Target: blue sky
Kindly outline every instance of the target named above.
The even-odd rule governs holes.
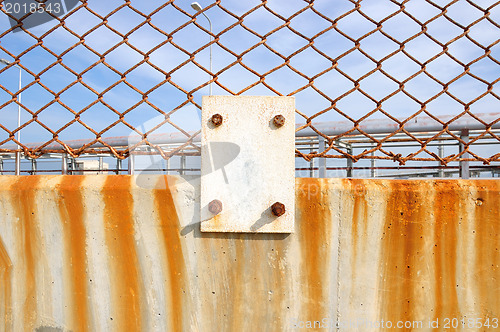
[[[208,23],[203,16],[197,15],[196,25],[192,23],[172,35],[172,41],[191,53],[207,44],[210,36],[199,27],[208,28]],[[265,82],[285,96],[307,84],[308,80],[286,66],[265,77]],[[311,78],[333,64],[310,47],[290,59],[291,66]],[[499,28],[486,19],[471,27],[468,35],[484,47],[492,46],[490,56],[500,60]],[[354,43],[332,28],[314,40],[315,47],[333,59],[354,47]],[[314,80],[314,86],[333,99],[353,88],[354,84],[337,70],[333,69]],[[309,43],[286,27],[267,37],[266,44],[286,57]],[[242,63],[261,74],[283,64],[284,60],[262,45],[242,57]],[[148,94],[149,101],[167,113],[186,101],[186,95],[168,82]],[[383,31],[401,42],[420,32],[422,28],[403,12],[383,23]],[[235,94],[260,79],[238,64],[220,74],[217,81]],[[258,43],[262,39],[238,26],[220,36],[220,44],[238,54]],[[290,27],[309,38],[332,25],[309,9],[290,20]],[[16,57],[37,42],[28,33],[7,33],[0,38],[0,58],[13,59],[4,49]],[[170,4],[150,17],[153,24],[168,34],[192,19]],[[191,62],[172,73],[172,81],[187,91],[191,91],[208,80],[209,75]],[[338,60],[338,68],[356,80],[377,66],[359,51],[354,51]],[[123,83],[104,94],[104,101],[120,113],[140,101],[142,96]],[[450,84],[448,91],[466,103],[487,91],[487,84],[467,75]],[[151,53],[150,62],[166,71],[172,70],[190,57],[169,43]],[[164,76],[147,63],[125,75],[128,82],[144,93],[163,80]],[[332,103],[310,87],[295,94],[297,110],[309,116],[329,107]],[[374,102],[356,91],[337,102],[337,108],[357,120],[376,107]],[[263,36],[284,22],[263,7],[244,17],[243,24]],[[378,71],[360,82],[360,88],[379,101],[398,88],[397,84]],[[464,71],[463,66],[444,54],[426,66],[427,71],[446,84]],[[146,53],[166,40],[166,36],[145,24],[129,36],[128,43]],[[360,41],[361,49],[377,60],[398,49],[399,45],[377,32]],[[102,63],[83,74],[82,81],[100,93],[121,78],[113,72]],[[105,56],[105,62],[123,74],[144,57],[128,46],[123,45]],[[382,69],[400,81],[419,70],[420,66],[400,52],[382,63]],[[420,110],[419,104],[401,92],[382,103],[383,109],[396,118],[406,117]],[[78,83],[60,95],[61,102],[78,112],[97,99],[96,95]],[[405,90],[423,102],[442,90],[441,86],[423,73],[405,84]],[[99,103],[83,113],[82,120],[98,132],[119,118],[106,106]],[[423,63],[443,49],[423,34],[407,43],[404,50]],[[356,12],[338,21],[338,29],[353,38],[358,38],[377,26]],[[104,26],[85,37],[85,44],[102,54],[121,41],[121,37]],[[38,45],[20,58],[21,64],[37,75],[57,59]],[[81,45],[61,57],[63,63],[79,74],[97,60],[97,56]],[[465,27],[484,14],[466,1],[459,0],[447,8],[447,16]],[[40,75],[40,81],[57,93],[77,78],[58,64]],[[398,1],[363,0],[359,9],[378,22],[399,9]],[[130,8],[125,7],[109,18],[108,25],[122,33],[127,33],[145,20]],[[78,34],[83,34],[103,21],[82,7],[66,19],[66,26]],[[446,43],[462,33],[463,29],[443,17],[427,25],[428,33],[442,43]],[[75,117],[56,102],[40,113],[38,119],[56,131]],[[43,38],[43,45],[57,54],[63,53],[79,40],[61,27]],[[449,45],[449,52],[465,64],[483,55],[485,51],[464,37]],[[187,131],[200,129],[199,111],[192,103],[171,115],[172,122]],[[42,87],[36,84],[22,93],[23,104],[35,112],[55,98]],[[314,9],[333,20],[355,7],[351,1],[315,0]],[[470,66],[470,72],[490,83],[500,78],[500,65],[487,57]],[[405,4],[406,11],[423,23],[441,12],[438,8],[423,0],[411,0]],[[126,121],[137,127],[148,121],[162,121],[157,111],[144,102],[125,116]],[[434,114],[459,114],[465,107],[446,94],[427,104],[427,109]],[[308,5],[304,0],[269,0],[267,7],[286,18]],[[216,35],[238,20],[216,6],[206,11],[213,23],[213,31]],[[50,141],[52,135],[35,122],[22,132],[24,142]],[[499,111],[500,101],[489,93],[471,106],[471,112],[478,113]],[[213,45],[213,70],[217,72],[237,59],[218,45]],[[262,2],[226,0],[220,4],[236,15],[242,15]],[[0,69],[0,85],[12,92],[17,91],[17,68]],[[0,110],[0,122],[11,130],[16,127],[17,105],[9,104]],[[78,123],[60,133],[61,140],[96,137]],[[104,16],[124,2],[90,0],[87,7]],[[134,8],[148,14],[162,5],[163,1],[131,1]],[[106,137],[128,135],[131,129],[119,124],[102,135]],[[194,61],[209,70],[209,47],[195,55]],[[276,95],[260,83],[243,94],[249,95]],[[347,119],[332,110],[318,117],[315,121],[342,121]],[[53,21],[29,30],[36,36],[42,36],[58,22]],[[175,0],[175,5],[190,15],[196,14],[188,1]],[[489,19],[500,23],[500,5],[490,9]],[[208,86],[193,93],[194,101],[201,106],[201,96],[208,94]],[[11,28],[4,13],[0,22],[0,32]],[[23,87],[34,81],[34,77],[23,70]],[[485,9],[495,1],[475,0],[477,5]],[[214,95],[231,93],[214,84]],[[11,98],[5,91],[0,90],[0,104]],[[158,132],[175,132],[175,128],[166,124]],[[382,113],[377,112],[369,118],[386,118]],[[202,6],[207,8],[212,2],[200,0]],[[500,96],[499,82],[492,90]],[[434,1],[440,7],[451,1]],[[23,122],[32,116],[23,111]],[[0,142],[8,137],[0,130]],[[297,116],[296,122],[305,122],[301,116]]]

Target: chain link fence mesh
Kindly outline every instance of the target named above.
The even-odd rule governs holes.
[[[0,35],[0,53],[12,62],[0,68],[0,152],[22,151],[28,157],[37,158],[47,153],[66,153],[74,157],[87,153],[107,152],[122,160],[140,145],[147,145],[167,159],[188,147],[199,150],[194,141],[200,134],[196,110],[201,109],[201,95],[206,94],[211,84],[215,94],[296,96],[298,132],[311,129],[328,143],[325,150],[307,153],[297,150],[296,155],[308,160],[317,157],[350,159],[354,161],[370,158],[394,160],[402,164],[410,160],[436,160],[445,165],[452,161],[473,160],[487,164],[500,159],[500,152],[488,150],[483,156],[472,148],[474,143],[486,138],[499,143],[500,135],[492,129],[500,120],[485,122],[480,115],[498,110],[500,105],[498,83],[500,79],[499,46],[500,2],[484,1],[431,1],[427,0],[385,1],[247,1],[217,1],[205,4],[203,10],[194,10],[186,1],[80,1],[67,8],[61,16],[49,12],[50,22],[34,28],[24,26],[32,13],[14,16],[12,2],[0,1],[5,22],[12,22]],[[424,114],[441,125],[442,130],[420,137],[404,127]],[[149,138],[164,128],[180,133],[183,143],[167,151]],[[473,118],[482,127],[467,141],[448,127],[463,117]],[[462,143],[461,152],[440,157],[427,146],[440,138]],[[374,135],[360,127],[367,119],[383,119],[396,125],[394,130],[383,135]],[[354,134],[371,143],[373,147],[356,154],[335,143]],[[328,136],[314,125],[326,121],[347,121],[350,128],[342,133]],[[114,146],[105,137],[131,132],[141,138],[126,146]],[[386,146],[400,136],[417,144],[406,154],[398,153]],[[10,118],[1,112],[16,111],[21,108],[23,119],[20,126],[7,124]],[[22,90],[4,75],[17,69],[23,73]],[[26,144],[15,136],[19,133],[39,133],[32,139],[40,144]],[[69,145],[64,142],[73,138],[82,139],[81,145]],[[153,116],[156,120],[146,128],[142,123]],[[46,8],[50,1],[38,1],[39,7]],[[446,121],[441,120],[439,114],[453,115]]]

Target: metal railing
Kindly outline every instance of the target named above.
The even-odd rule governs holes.
[[[197,147],[185,147],[173,158],[164,159],[148,145],[137,146],[125,163],[107,152],[106,144],[116,149],[123,149],[140,140],[139,136],[102,138],[106,145],[95,144],[90,152],[77,158],[70,157],[65,152],[47,154],[37,159],[26,158],[22,173],[31,174],[55,173],[70,174],[145,174],[158,173],[187,175],[200,173],[200,139],[194,139],[193,144]],[[352,177],[392,177],[396,178],[428,176],[439,177],[451,177],[458,176],[464,178],[483,175],[494,177],[500,172],[500,165],[484,165],[473,158],[463,158],[454,165],[446,165],[440,161],[446,156],[458,154],[464,149],[463,144],[459,143],[450,135],[444,135],[428,144],[427,148],[436,158],[434,165],[430,166],[431,158],[413,160],[413,165],[402,165],[394,166],[392,161],[388,161],[372,153],[363,165],[354,164],[353,158],[312,158],[307,162],[297,158],[296,169],[296,176],[317,177],[339,176]],[[480,136],[482,131],[474,120],[464,118],[449,129],[453,135],[459,135],[465,141],[475,140],[477,148],[483,152],[498,151],[500,142]],[[296,134],[296,149],[304,154],[319,154],[328,148],[328,142],[321,136],[304,130]],[[351,156],[357,151],[366,151],[373,148],[374,143],[358,132],[335,140],[335,148]],[[425,141],[439,130],[430,118],[419,117],[417,122],[406,128],[420,141]],[[150,140],[165,152],[175,151],[184,143],[177,133],[169,134],[150,135]],[[419,143],[403,134],[398,134],[384,144],[386,148],[399,153],[409,149],[413,150],[419,147]],[[381,120],[372,120],[366,130],[375,138],[384,137],[393,126],[390,122]],[[350,124],[337,122],[318,124],[322,131],[331,135],[344,130]],[[14,173],[14,169],[4,170],[2,161],[14,161],[15,153],[0,154],[0,174]],[[85,142],[81,140],[65,141],[66,146],[77,146]],[[496,118],[499,114],[481,114],[484,119]],[[492,131],[496,134],[500,134],[500,124],[493,126]],[[41,169],[36,165],[42,161],[51,166]],[[440,120],[445,120],[448,116],[442,116]],[[37,146],[38,142],[27,145]]]

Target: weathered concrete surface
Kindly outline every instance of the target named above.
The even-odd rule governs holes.
[[[296,232],[292,234],[212,234],[199,232],[199,179],[156,176],[28,176],[22,177],[0,176],[0,331],[124,331],[287,331],[320,323],[324,330],[335,330],[334,322],[340,322],[342,331],[384,330],[376,324],[403,321],[422,321],[422,331],[430,330],[429,321],[439,320],[439,330],[443,330],[445,318],[489,318],[490,325],[500,317],[500,182],[493,180],[403,180],[296,179]],[[461,331],[489,331],[495,328],[471,328],[459,325]]]

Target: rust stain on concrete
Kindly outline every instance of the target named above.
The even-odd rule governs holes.
[[[200,239],[200,246],[196,251],[204,256],[199,258],[196,279],[200,286],[200,294],[205,300],[203,307],[202,306],[203,316],[208,317],[215,330],[228,330],[232,331],[241,330],[241,321],[237,318],[244,312],[243,301],[239,301],[240,293],[244,288],[243,283],[246,277],[245,270],[247,262],[245,250],[246,248],[243,234],[234,233],[229,235],[222,233],[202,233],[198,231]],[[213,280],[216,275],[219,281]]]
[[[289,309],[291,304],[290,302],[286,303],[287,295],[289,291],[287,287],[290,287],[290,271],[289,266],[287,263],[287,250],[290,239],[290,235],[285,235],[285,237],[279,236],[275,236],[274,240],[270,242],[271,246],[271,257],[273,258],[272,271],[272,279],[270,283],[274,288],[272,291],[273,301],[272,305],[274,317],[273,323],[276,328],[286,326],[284,325],[290,323],[283,319]]]
[[[343,179],[344,187],[349,188],[353,196],[353,213],[351,225],[352,243],[352,266],[353,264],[352,273],[353,279],[356,275],[355,271],[356,271],[355,265],[357,261],[358,251],[358,246],[364,244],[368,225],[367,215],[368,209],[366,195],[366,187],[364,181],[359,179],[353,180],[347,179]],[[361,225],[363,229],[359,229]]]
[[[102,189],[102,195],[105,205],[104,217],[106,242],[109,253],[110,276],[112,300],[111,312],[113,324],[117,331],[141,331],[141,294],[140,290],[141,280],[138,269],[140,265],[138,260],[134,237],[134,222],[132,214],[133,208],[133,198],[131,192],[131,178],[127,176],[108,176]]]
[[[414,302],[419,300],[415,297],[420,284],[417,271],[426,270],[422,265],[423,261],[419,259],[424,250],[426,234],[422,221],[424,217],[424,211],[425,198],[428,193],[420,191],[418,185],[403,181],[391,181],[388,189],[389,193],[387,200],[386,215],[382,236],[379,279],[379,287],[380,319],[396,321],[410,321],[417,320],[422,317],[415,317],[415,308],[419,306]]]
[[[286,250],[287,242],[285,234],[231,234],[230,236],[226,235],[224,240],[217,234],[222,248],[220,260],[224,260],[229,273],[227,283],[221,283],[220,291],[228,293],[223,306],[229,306],[228,315],[230,325],[226,328],[232,331],[252,330],[255,326],[253,322],[260,321],[265,321],[270,330],[278,330],[288,323],[281,319],[285,313],[284,296],[287,292],[287,270],[283,259]],[[234,259],[230,253],[234,248],[235,252]],[[257,305],[261,310],[256,310]]]
[[[81,176],[63,176],[61,181],[57,188],[59,194],[58,199],[59,212],[63,230],[67,269],[70,277],[69,292],[71,299],[71,305],[67,307],[70,311],[71,321],[71,325],[75,331],[83,331],[90,330],[92,326],[92,322],[90,316],[89,303],[87,302],[88,292],[87,276],[86,237],[86,231],[84,223],[85,218],[84,199],[81,191],[82,183],[85,177]]]
[[[251,322],[260,321],[267,321],[272,330],[278,330],[289,323],[281,320],[281,316],[286,312],[283,306],[283,298],[282,294],[287,281],[285,267],[280,264],[280,258],[284,250],[282,247],[286,234],[245,234],[246,252],[245,262],[246,266],[245,273],[245,280],[240,289],[237,299],[246,310],[240,314],[239,319],[242,330],[252,330],[253,326]],[[258,304],[263,310],[254,310]],[[254,305],[246,300],[251,298],[253,299]],[[243,319],[240,317],[247,317],[250,319]]]
[[[16,225],[18,250],[23,256],[25,283],[24,285],[25,297],[23,306],[24,328],[27,330],[32,330],[37,317],[37,301],[36,290],[37,284],[36,277],[36,263],[37,257],[41,254],[40,241],[40,236],[36,221],[37,204],[36,199],[37,186],[40,180],[40,176],[22,176],[16,178],[16,182],[10,187],[12,204],[16,213],[19,218],[19,223]]]
[[[245,272],[245,265],[249,263],[245,254],[247,242],[242,234],[238,234],[234,236],[234,240],[229,245],[234,246],[235,254],[234,262],[229,261],[228,267],[232,265],[235,268],[230,268],[230,278],[231,278],[229,290],[233,293],[229,294],[232,300],[226,301],[230,314],[228,318],[230,321],[231,330],[236,331],[241,331],[243,327],[241,324],[245,322],[241,319],[241,316],[244,312],[244,304],[241,300],[244,296],[245,278],[247,275]]]
[[[154,189],[154,193],[155,205],[157,210],[166,252],[168,271],[170,282],[169,286],[170,290],[170,331],[183,331],[186,327],[183,321],[183,309],[184,305],[183,298],[189,296],[186,280],[187,276],[180,234],[180,224],[171,190],[175,185],[176,178],[171,176],[159,177],[159,184],[155,187],[160,189]]]
[[[332,220],[330,204],[331,197],[328,194],[328,182],[321,180],[309,178],[302,178],[298,183],[298,187],[296,193],[296,202],[299,215],[298,232],[301,254],[301,265],[303,284],[306,289],[307,298],[302,300],[304,307],[304,320],[317,320],[323,317],[328,317],[331,309],[327,307],[328,291],[331,286],[329,280],[331,261]]]
[[[289,323],[284,318],[290,308],[290,302],[286,303],[286,299],[290,291],[289,287],[291,275],[285,259],[287,248],[289,244],[289,236],[285,234],[267,234],[209,233],[205,232],[200,234],[203,251],[203,258],[199,266],[205,280],[199,282],[205,283],[201,289],[202,295],[206,298],[204,314],[215,319],[213,329],[232,331],[243,331],[256,329],[256,322],[266,322],[267,330],[280,330]]]
[[[12,299],[11,295],[12,289],[12,262],[9,256],[5,246],[1,238],[0,239],[0,276],[2,283],[0,286],[0,301],[2,307],[0,307],[0,314],[3,314],[3,330],[8,331],[12,330]]]
[[[500,288],[500,243],[499,239],[500,225],[500,181],[483,180],[476,182],[476,195],[475,214],[476,214],[474,230],[476,234],[472,234],[475,238],[475,267],[474,267],[476,279],[474,281],[479,289],[478,297],[480,301],[478,316],[482,316],[483,320],[500,317],[500,299],[498,295]]]
[[[434,244],[433,253],[435,273],[434,272],[435,286],[435,297],[436,301],[434,313],[434,319],[442,319],[446,317],[461,317],[458,306],[457,283],[457,250],[458,226],[461,217],[465,217],[465,211],[460,210],[460,203],[462,199],[460,194],[461,190],[457,185],[448,181],[438,181],[434,183],[436,194],[434,198],[434,204],[431,208],[433,209],[435,218],[434,225]]]

